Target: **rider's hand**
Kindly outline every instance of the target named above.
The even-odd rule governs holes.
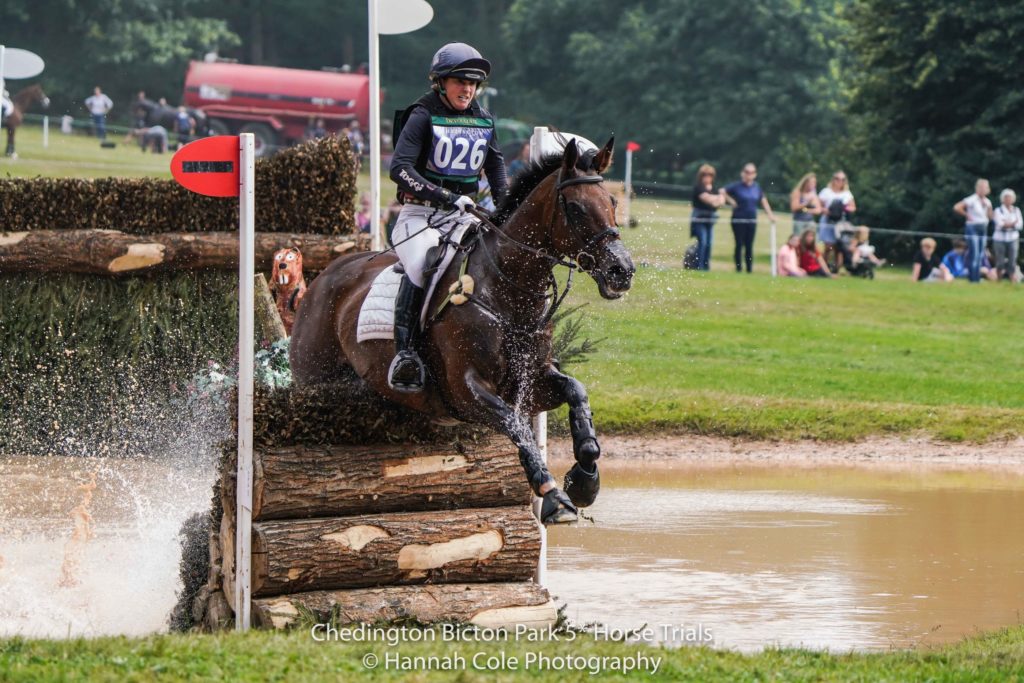
[[[473,199],[465,195],[461,195],[453,202],[453,206],[458,209],[461,213],[465,214],[469,208],[475,207],[476,205]]]

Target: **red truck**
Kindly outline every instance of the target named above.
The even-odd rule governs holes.
[[[269,153],[274,148],[303,140],[310,122],[323,118],[327,132],[337,133],[355,119],[365,132],[369,122],[369,80],[368,75],[248,65],[224,62],[191,62],[186,76],[184,98],[185,106],[203,111],[208,118],[210,134],[254,133],[257,156]]]

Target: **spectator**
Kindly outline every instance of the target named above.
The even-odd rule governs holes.
[[[809,276],[816,277],[832,278],[833,276],[816,244],[815,230],[807,229],[801,235],[797,250],[799,267]]]
[[[359,157],[363,156],[365,143],[363,136],[357,121],[353,120],[345,130],[346,136],[354,153]]]
[[[756,180],[757,170],[753,163],[746,163],[741,172],[741,180],[732,183],[724,188],[729,202],[735,207],[732,216],[731,225],[735,240],[734,257],[736,272],[742,272],[741,259],[742,254],[747,273],[752,273],[753,253],[753,244],[756,231],[756,226],[758,205],[762,206],[771,222],[775,224],[775,217],[768,201]]]
[[[936,247],[936,241],[929,237],[921,240],[919,250],[913,260],[912,280],[929,282],[946,281],[951,281],[953,278],[939,260],[935,253]]]
[[[370,209],[371,205],[371,200],[369,194],[365,193],[360,197],[360,208],[356,215],[356,220],[358,232],[363,233],[370,233],[371,215]]]
[[[716,173],[712,165],[702,164],[698,170],[696,183],[693,192],[692,199],[693,209],[691,219],[691,236],[697,238],[697,269],[706,271],[710,269],[710,258],[714,224],[716,220],[716,210],[726,202],[726,196],[723,188],[714,189],[714,181]]]
[[[875,268],[884,264],[886,261],[876,255],[874,246],[869,244],[870,229],[866,226],[859,226],[856,230],[850,244],[850,262],[847,267],[851,274],[873,279]]]
[[[10,98],[9,91],[3,89],[0,93],[0,124],[13,112],[13,103]]]
[[[1020,231],[1024,226],[1024,221],[1020,208],[1015,205],[1016,195],[1012,189],[1006,188],[1000,194],[1000,205],[993,211],[993,220],[995,224],[992,244],[996,269],[1000,276],[1012,282],[1017,282],[1017,264],[1019,245]]]
[[[993,208],[988,196],[991,192],[989,182],[985,179],[977,179],[975,186],[975,192],[954,205],[954,211],[965,218],[965,236],[968,247],[966,258],[969,282],[978,283],[981,277],[981,265],[985,252],[988,224],[993,216]]]
[[[818,193],[821,213],[818,231],[818,237],[825,246],[825,257],[827,262],[833,262],[832,272],[837,272],[843,265],[842,253],[837,247],[837,224],[846,219],[849,214],[856,211],[856,204],[849,185],[848,179],[844,171],[838,169],[832,176],[830,183]]]
[[[195,133],[195,119],[190,116],[185,106],[179,106],[175,118],[175,127],[177,135],[177,141],[179,148],[189,142],[191,138]]]
[[[790,196],[790,208],[793,213],[793,234],[799,236],[803,231],[814,228],[817,217],[821,215],[822,211],[821,203],[818,197],[816,183],[816,175],[812,173],[806,173],[793,189]]]
[[[519,154],[510,164],[508,170],[508,174],[510,178],[529,168],[530,150],[530,145],[529,140],[524,142]]]
[[[323,118],[319,118],[315,119],[311,118],[305,132],[305,140],[315,140],[323,138],[327,136],[328,132]]]
[[[113,102],[108,96],[104,94],[99,86],[95,86],[93,95],[89,97],[85,100],[85,105],[89,111],[91,116],[96,137],[102,141],[106,139],[106,130],[105,126],[106,116],[113,106]]]
[[[148,124],[149,114],[156,105],[152,101],[147,99],[144,91],[139,90],[133,106],[134,123],[133,127],[137,129],[147,127]]]
[[[779,250],[777,261],[778,275],[786,277],[805,277],[808,273],[799,266],[799,262],[797,250],[800,243],[800,236],[796,234],[792,234]]]
[[[143,152],[150,151],[161,154],[166,152],[168,147],[168,131],[161,124],[147,128],[134,129],[126,136],[126,140],[134,137],[138,139],[140,147]]]
[[[952,279],[969,277],[969,268],[967,260],[968,246],[968,242],[962,238],[958,238],[953,241],[953,248],[943,257],[941,262],[943,266],[950,275]]]

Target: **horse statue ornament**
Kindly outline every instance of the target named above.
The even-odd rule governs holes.
[[[486,425],[507,436],[516,445],[531,491],[542,498],[541,521],[546,524],[576,521],[579,508],[593,504],[599,489],[598,459],[601,451],[584,385],[561,371],[551,355],[552,316],[568,292],[576,269],[590,274],[604,299],[619,299],[630,287],[635,269],[615,223],[615,200],[601,181],[613,158],[613,138],[600,150],[578,137],[564,137],[564,148],[540,158],[514,180],[507,197],[490,217],[477,211],[480,222],[467,230],[459,242],[450,238],[442,245],[453,253],[425,307],[421,353],[429,378],[422,392],[404,393],[389,388],[386,374],[394,351],[390,339],[358,340],[357,319],[372,282],[397,261],[390,253],[359,253],[335,259],[310,285],[293,327],[290,352],[293,375],[299,385],[339,380],[353,371],[386,399],[437,418]],[[575,461],[560,490],[545,463],[530,425],[530,416],[554,408],[568,402]],[[566,267],[569,274],[561,293],[554,268]],[[438,222],[455,213],[438,208]]]

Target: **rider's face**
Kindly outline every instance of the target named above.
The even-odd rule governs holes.
[[[442,80],[442,87],[445,92],[445,97],[454,109],[461,111],[466,110],[471,104],[477,89],[477,82],[459,78],[450,77]]]

